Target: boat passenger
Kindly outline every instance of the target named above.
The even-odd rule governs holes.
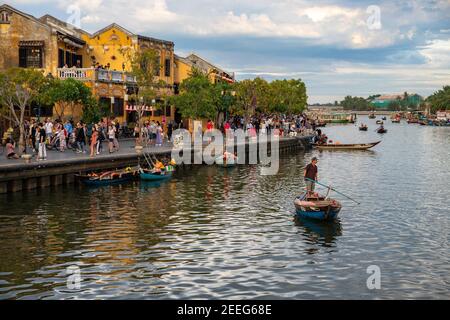
[[[317,181],[318,175],[318,170],[317,165],[318,159],[315,157],[313,157],[310,164],[307,165],[304,171],[304,177],[306,185],[307,191],[307,195],[308,197],[314,194],[315,184],[313,181],[307,180],[305,179],[307,178],[312,180]]]

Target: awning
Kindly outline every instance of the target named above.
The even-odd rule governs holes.
[[[26,41],[19,41],[19,46],[22,47],[43,47],[45,42],[44,41],[36,40],[30,40]]]
[[[78,48],[83,48],[83,46],[78,44],[73,41],[72,41],[69,39],[65,38],[63,41],[70,46]]]

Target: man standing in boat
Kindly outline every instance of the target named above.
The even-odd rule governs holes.
[[[318,159],[315,157],[313,157],[310,164],[307,165],[304,171],[304,177],[306,185],[307,192],[307,196],[311,196],[314,192],[315,186],[315,182],[310,180],[317,181],[318,174],[318,170],[317,165]],[[307,178],[312,179],[307,181]]]

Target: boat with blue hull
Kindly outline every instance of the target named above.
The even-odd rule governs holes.
[[[111,171],[105,172],[98,174],[94,173],[85,175],[76,175],[76,178],[82,183],[87,186],[96,187],[114,185],[128,182],[134,179],[136,175],[135,171],[127,170],[123,171]]]
[[[172,176],[172,172],[146,172],[144,171],[139,174],[141,180],[148,181],[158,181],[167,180],[171,178]]]
[[[333,221],[337,218],[340,211],[342,207],[338,201],[331,199],[315,194],[311,196],[307,196],[307,192],[298,197],[294,200],[294,204],[296,208],[296,213],[298,217],[304,218],[311,219],[319,221]]]

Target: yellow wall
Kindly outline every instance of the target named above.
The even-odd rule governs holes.
[[[191,72],[191,65],[184,62],[184,61],[177,59],[175,59],[176,68],[175,69],[175,83],[180,83],[184,80],[188,78]]]
[[[122,65],[125,63],[127,71],[129,67],[126,62],[126,54],[121,50],[128,48],[133,50],[137,47],[133,40],[133,36],[129,35],[118,28],[113,27],[97,35],[92,37],[86,34],[82,36],[83,40],[86,41],[89,52],[86,64],[91,67],[93,63],[91,56],[96,57],[95,62],[105,66],[110,62],[110,70],[123,71]]]

